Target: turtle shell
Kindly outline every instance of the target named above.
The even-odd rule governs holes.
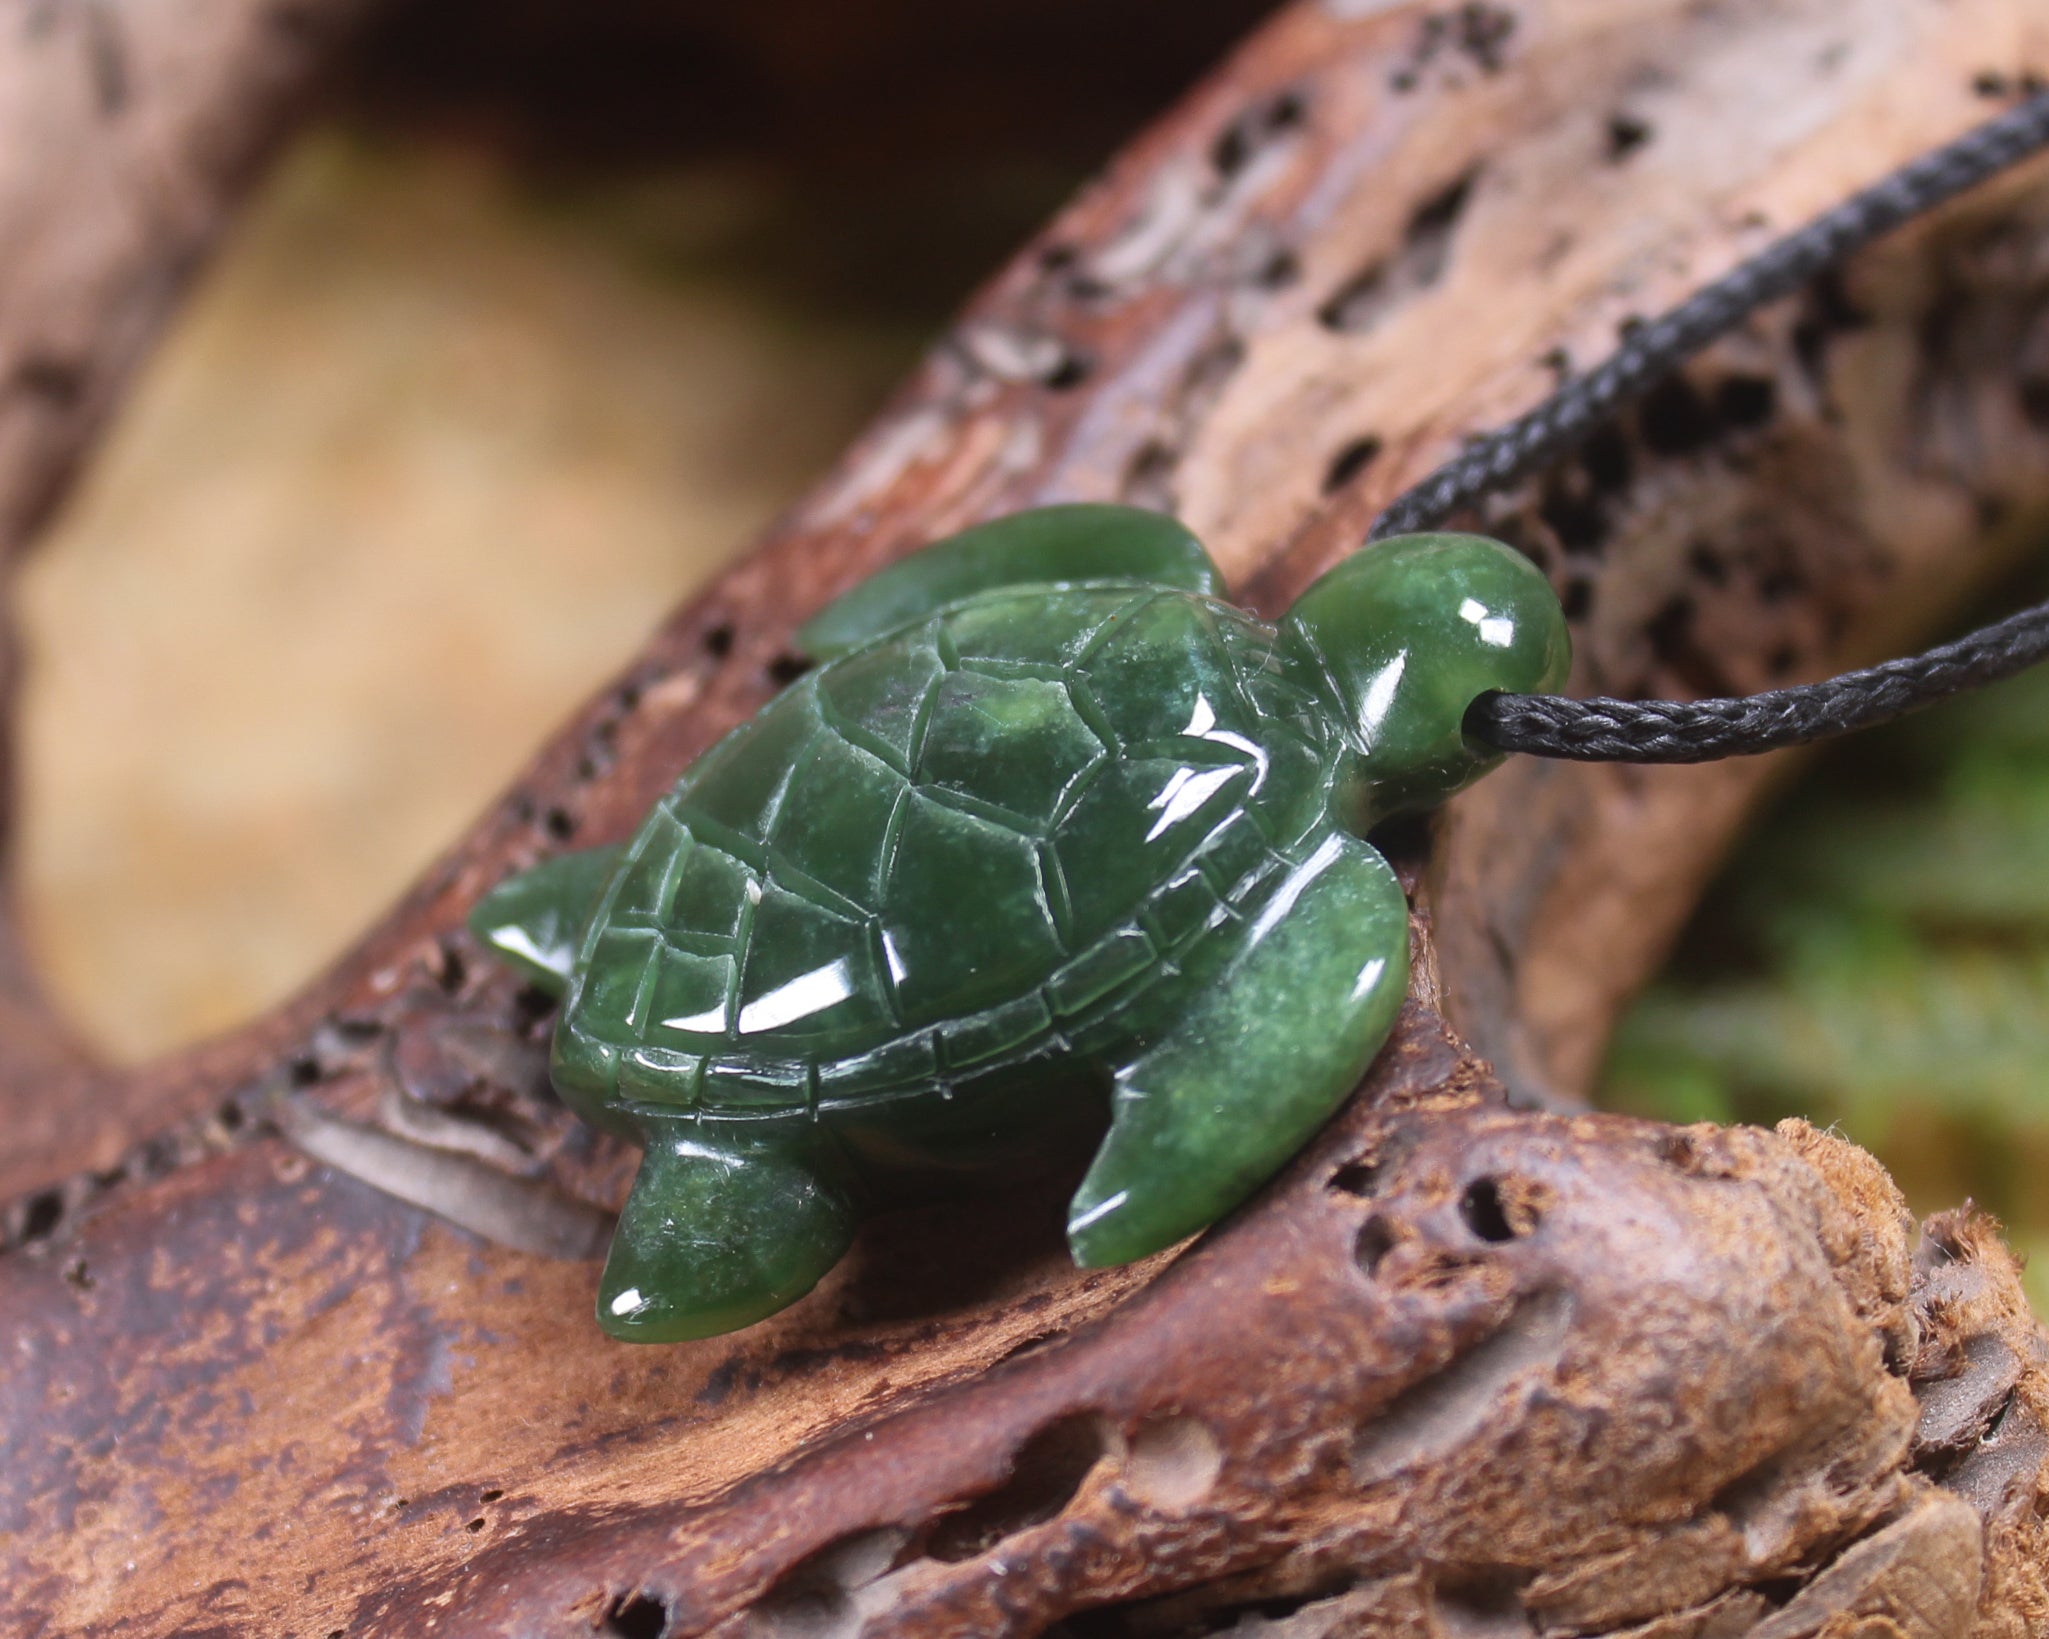
[[[1287,860],[1327,827],[1334,756],[1325,713],[1277,662],[1273,629],[1245,612],[1191,592],[1091,583],[983,593],[808,673],[705,755],[652,811],[628,848],[587,928],[556,1039],[557,1081],[583,1106],[742,1113],[832,1109],[952,1090],[997,1068],[1054,1053],[1114,1053],[1172,1022],[1171,983],[1198,944],[1230,938]]]

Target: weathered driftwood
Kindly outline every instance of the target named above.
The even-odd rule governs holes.
[[[1034,499],[1116,497],[1173,505],[1209,540],[1249,601],[1270,610],[1345,549],[1404,480],[1774,232],[1978,118],[2049,61],[2049,20],[2025,0],[1536,1],[1439,7],[1326,0],[1286,9],[997,278],[842,467],[744,562],[671,623],[409,898],[305,996],[241,1034],[163,1066],[52,1085],[26,1055],[0,1073],[31,1137],[6,1157],[7,1464],[0,1468],[0,1598],[24,1632],[499,1634],[1288,1633],[1928,1636],[2048,1632],[2049,1354],[1990,1226],[1964,1215],[1914,1229],[1873,1162],[1812,1130],[1711,1132],[1530,1108],[1576,1095],[1616,1005],[1656,959],[1768,769],[1504,768],[1411,846],[1420,976],[1406,1023],[1350,1108],[1272,1190],[1180,1256],[1090,1276],[1063,1264],[1049,1189],[881,1222],[814,1297],[737,1338],[640,1352],[603,1344],[586,1320],[592,1266],[501,1248],[396,1198],[408,1190],[477,1227],[568,1243],[622,1189],[632,1157],[572,1126],[535,1075],[541,1018],[458,931],[478,890],[564,840],[616,837],[689,758],[771,692],[792,624],[840,585],[946,527]],[[1701,360],[1562,469],[1488,510],[1556,576],[1576,619],[1579,687],[1617,692],[1745,687],[1820,672],[1912,639],[1995,568],[2049,498],[2049,177],[2037,166],[1901,236]]]

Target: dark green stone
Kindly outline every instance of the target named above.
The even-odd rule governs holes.
[[[468,919],[472,929],[505,963],[557,998],[566,991],[588,915],[623,849],[614,847],[572,852],[505,879],[479,901]]]
[[[798,631],[803,651],[821,660],[837,658],[898,627],[922,619],[937,608],[987,590],[1035,584],[1116,579],[1224,596],[1223,579],[1199,541],[1178,521],[1157,513],[1110,505],[1076,504],[1039,508],[1002,517],[961,532],[889,566],[835,600]],[[1044,640],[1041,633],[999,618],[1003,642],[1029,646]],[[970,644],[989,626],[971,618],[962,628]]]
[[[1275,1171],[1344,1098],[1384,1039],[1406,987],[1406,902],[1363,832],[1388,812],[1438,800],[1489,766],[1459,731],[1465,709],[1481,691],[1555,689],[1567,664],[1563,622],[1547,583],[1510,549],[1472,536],[1411,536],[1362,550],[1311,587],[1277,628],[1220,600],[1217,572],[1177,523],[1121,508],[1074,507],[1017,515],[927,549],[854,590],[805,628],[826,660],[704,756],[621,851],[554,862],[500,887],[479,908],[476,931],[532,974],[567,978],[553,1061],[561,1091],[586,1116],[640,1136],[648,1151],[601,1286],[599,1321],[616,1337],[660,1342],[743,1326],[796,1298],[839,1258],[861,1216],[920,1189],[1101,1144],[1068,1221],[1078,1262],[1123,1262],[1171,1244],[1228,1211]]]

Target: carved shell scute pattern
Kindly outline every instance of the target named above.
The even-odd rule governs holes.
[[[1277,666],[1272,627],[1198,594],[1124,585],[985,594],[812,672],[708,753],[646,819],[587,936],[566,1016],[570,1052],[600,1063],[617,1098],[630,1105],[769,1112],[824,1109],[929,1089],[1044,1051],[1081,1049],[1199,943],[1232,928],[1306,838],[1326,827],[1333,757],[1319,708]]]

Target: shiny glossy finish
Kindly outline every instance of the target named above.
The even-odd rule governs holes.
[[[556,857],[502,882],[471,912],[470,927],[506,964],[554,995],[567,988],[588,914],[608,880],[623,849],[612,847],[577,851]]]
[[[579,1112],[643,1140],[648,1152],[600,1287],[599,1322],[616,1337],[657,1341],[725,1331],[771,1313],[807,1290],[844,1251],[861,1215],[911,1193],[1101,1145],[1069,1214],[1078,1262],[1123,1262],[1169,1245],[1233,1207],[1288,1158],[1354,1085],[1388,1031],[1407,979],[1407,906],[1363,830],[1393,809],[1436,800],[1485,768],[1457,733],[1466,704],[1483,689],[1556,687],[1567,653],[1558,605],[1540,575],[1507,548],[1468,536],[1405,537],[1362,551],[1312,587],[1278,629],[1207,594],[1216,574],[1176,524],[1123,509],[1089,507],[1020,515],[940,544],[857,589],[806,628],[840,655],[798,681],[689,769],[615,861],[545,865],[487,897],[472,925],[540,982],[567,989],[553,1059],[558,1086]],[[584,932],[565,970],[559,928],[571,920]],[[1099,561],[1117,578],[1077,578],[1076,568]]]
[[[1164,515],[1121,506],[1079,503],[1044,507],[1001,517],[952,535],[881,570],[834,601],[798,630],[798,646],[815,660],[830,660],[948,603],[983,591],[1039,582],[1121,579],[1224,597],[1224,581],[1201,543],[1180,522]]]
[[[1390,813],[1437,803],[1495,765],[1500,756],[1466,741],[1461,727],[1466,710],[1481,692],[1544,693],[1562,686],[1569,663],[1569,643],[1555,597],[1539,572],[1521,554],[1479,536],[1441,533],[1389,538],[1348,558],[1308,588],[1280,623],[1288,648],[1330,679],[1358,755],[1363,787],[1356,797],[1368,823]]]

